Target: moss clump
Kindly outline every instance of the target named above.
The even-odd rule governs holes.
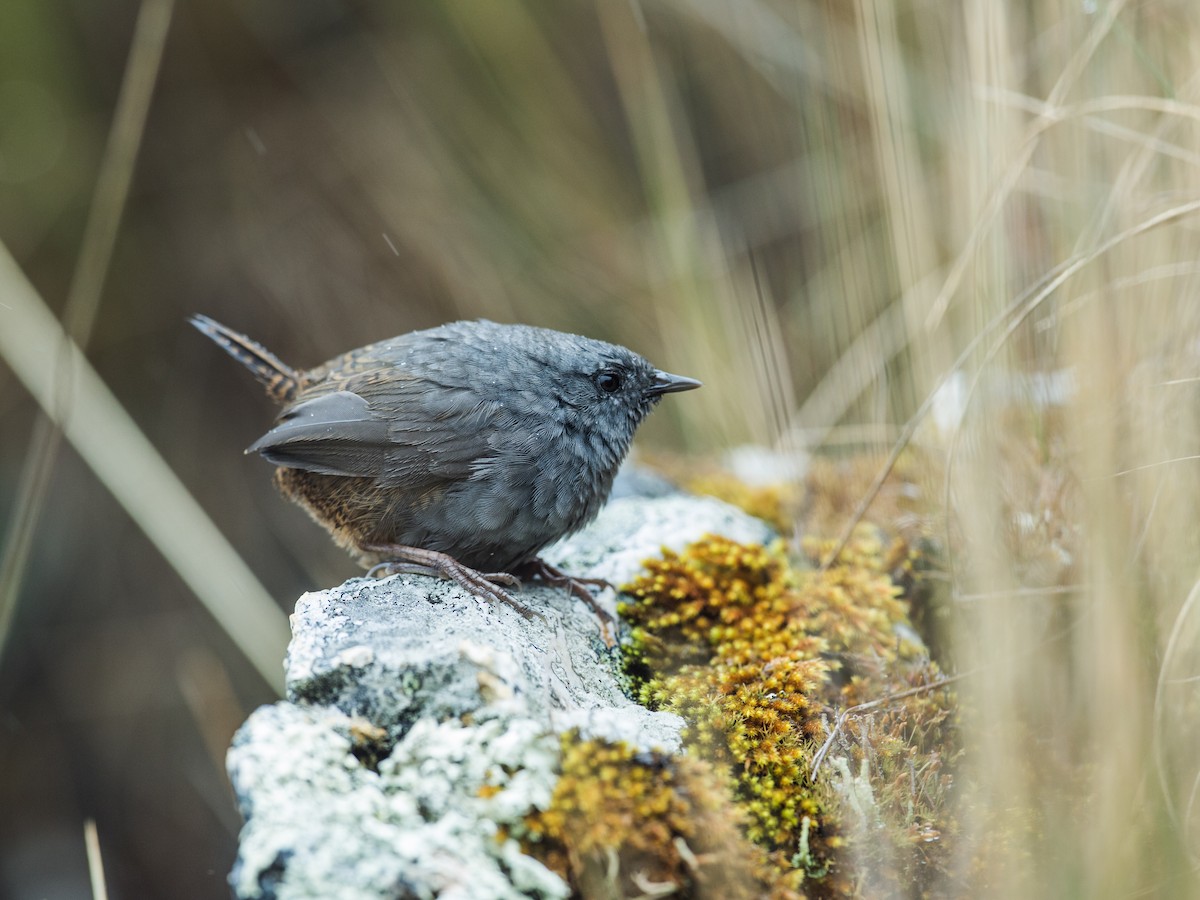
[[[809,460],[802,481],[781,480],[751,486],[720,465],[664,455],[650,456],[645,460],[678,486],[693,493],[719,498],[769,523],[782,535],[801,534],[836,534],[848,520],[884,464],[887,455],[866,453],[838,457],[815,456]],[[868,519],[900,534],[909,544],[916,544],[921,534],[929,529],[929,497],[940,489],[940,473],[930,455],[911,447],[899,456],[871,505]]]
[[[626,744],[581,740],[574,732],[564,736],[561,772],[549,807],[526,818],[525,848],[568,881],[577,895],[585,897],[627,897],[666,893],[680,897],[796,898],[766,861],[764,853],[741,837],[738,811],[730,805],[726,788],[710,766],[700,760],[639,752]]]
[[[864,454],[840,458],[814,457],[805,476],[802,514],[796,522],[799,532],[808,535],[833,535],[839,533],[870,488],[885,462],[885,455]],[[940,491],[940,473],[927,455],[910,448],[900,455],[869,507],[866,519],[898,535],[910,545],[917,545],[921,537],[931,529],[931,497]]]
[[[685,489],[697,494],[712,496],[738,507],[749,514],[768,522],[780,533],[789,533],[793,527],[802,504],[802,493],[794,485],[783,483],[753,486],[748,485],[731,474],[722,470],[707,470],[684,478],[682,484]]]
[[[908,624],[906,605],[890,573],[908,551],[883,538],[877,527],[862,525],[828,571],[800,570],[789,564],[781,545],[770,548],[747,546],[711,536],[684,550],[647,563],[645,573],[625,589],[634,599],[621,610],[634,629],[626,661],[643,704],[682,715],[689,724],[687,739],[692,752],[727,772],[750,839],[763,848],[789,882],[816,896],[850,896],[871,885],[882,895],[906,885],[930,856],[928,844],[940,841],[947,787],[949,700],[945,692],[916,695],[884,708],[871,718],[848,721],[836,749],[843,762],[865,769],[872,816],[891,838],[877,855],[878,833],[855,846],[853,869],[839,851],[862,830],[847,801],[847,785],[827,775],[811,780],[813,756],[829,731],[832,711],[933,681],[939,674],[917,645],[897,637]],[[807,549],[815,555],[832,552],[832,544],[811,543]],[[883,877],[872,864],[874,855],[890,860]]]

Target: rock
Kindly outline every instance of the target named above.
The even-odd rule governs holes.
[[[562,590],[531,586],[521,593],[522,600],[544,617],[526,621],[514,610],[474,597],[455,585],[422,576],[404,575],[379,580],[353,579],[339,587],[301,596],[291,620],[293,635],[285,665],[288,699],[294,703],[335,707],[347,715],[361,717],[398,740],[422,717],[442,721],[481,713],[518,714],[536,718],[556,732],[589,718],[582,714],[596,710],[620,710],[624,719],[645,730],[624,728],[624,737],[636,736],[635,744],[672,751],[678,747],[678,720],[637,707],[624,693],[616,650],[606,649],[598,619],[587,607]]]
[[[246,823],[230,881],[236,897],[285,898],[470,898],[565,897],[569,893],[561,878],[521,852],[516,839],[499,837],[500,827],[517,827],[528,808],[548,803],[555,778],[559,739],[540,722],[526,717],[499,717],[467,726],[455,720],[419,719],[374,770],[355,755],[355,720],[337,710],[282,703],[258,709],[238,733],[229,755],[229,769]]]
[[[596,614],[562,590],[528,586],[520,598],[542,616],[528,622],[513,610],[478,599],[449,582],[405,574],[380,580],[359,579],[299,598],[292,620],[293,637],[286,660],[287,701],[257,710],[237,733],[227,761],[245,824],[231,882],[237,898],[566,897],[569,889],[557,875],[520,851],[523,817],[546,806],[554,789],[561,734],[577,728],[584,738],[618,739],[641,749],[679,752],[682,721],[673,715],[648,711],[625,696],[618,650],[606,648]],[[665,544],[678,549],[712,531],[745,542],[769,539],[767,526],[716,500],[677,495],[654,499],[626,499],[612,502],[592,527],[548,550],[545,557],[574,573],[623,583]],[[606,590],[599,601],[615,611],[616,593]]]
[[[663,546],[678,552],[707,534],[717,534],[741,543],[760,544],[768,542],[775,536],[769,525],[716,498],[678,494],[654,499],[625,498],[611,501],[592,525],[578,534],[567,538],[546,549],[543,554],[546,559],[574,574],[605,579],[616,585],[627,583],[638,573],[644,560],[660,556]]]

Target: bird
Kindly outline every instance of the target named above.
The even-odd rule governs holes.
[[[294,369],[247,336],[198,313],[189,322],[249,370],[282,409],[272,428],[246,449],[275,465],[274,482],[283,495],[296,502],[371,574],[380,570],[441,576],[484,599],[512,607],[528,619],[537,614],[511,594],[526,573],[566,587],[607,618],[585,586],[603,581],[574,578],[539,557],[540,550],[592,522],[605,502],[637,428],[665,394],[700,388],[698,380],[665,372],[625,347],[555,330],[483,320],[454,322],[397,336],[350,351],[309,370]]]

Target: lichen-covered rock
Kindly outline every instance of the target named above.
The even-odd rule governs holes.
[[[678,753],[683,721],[670,712],[652,712],[629,699],[617,652],[607,647],[596,614],[562,590],[531,586],[520,597],[541,616],[529,622],[507,607],[487,603],[444,581],[408,575],[379,580],[353,579],[338,588],[304,595],[297,604],[286,666],[288,701],[258,710],[240,730],[229,753],[228,768],[246,822],[230,884],[240,898],[561,897],[570,893],[563,879],[521,850],[528,815],[548,807],[558,776],[562,735],[617,744],[638,752]],[[771,534],[764,524],[712,499],[673,497],[613,501],[591,528],[547,551],[547,558],[580,575],[622,582],[631,579],[646,558],[659,555],[662,544],[681,548],[711,531],[759,543]],[[615,611],[616,594],[606,590],[599,602]]]
[[[675,720],[655,716],[628,700],[616,671],[613,651],[605,647],[600,622],[587,607],[561,590],[532,586],[520,596],[543,617],[527,621],[511,609],[473,597],[451,583],[406,574],[382,580],[354,579],[337,588],[302,596],[292,617],[293,637],[285,664],[288,699],[296,703],[330,706],[365,719],[397,739],[424,717],[439,721],[478,714],[481,709],[537,717],[555,731],[592,721],[601,729],[605,711],[621,710],[620,735],[637,743],[673,749],[679,745]]]
[[[246,822],[231,883],[237,897],[383,898],[390,897],[501,898],[567,896],[567,887],[559,877],[521,852],[519,843],[500,834],[505,825],[519,825],[527,807],[546,803],[556,780],[557,742],[539,722],[525,718],[496,719],[472,726],[421,718],[374,769],[356,753],[356,720],[335,710],[282,703],[257,710],[239,733],[229,755],[230,772]]]

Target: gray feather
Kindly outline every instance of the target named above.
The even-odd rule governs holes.
[[[330,475],[376,477],[381,474],[389,442],[387,424],[372,411],[366,399],[349,391],[338,391],[290,406],[277,425],[247,449],[247,453],[256,452],[274,464]]]

